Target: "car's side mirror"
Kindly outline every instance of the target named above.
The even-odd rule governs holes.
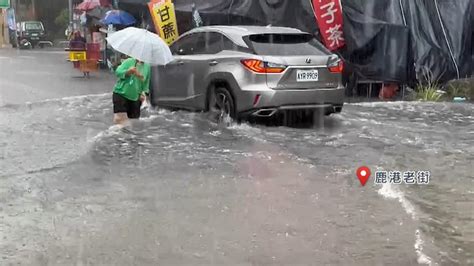
[[[192,54],[194,50],[193,48],[188,49],[190,50],[183,48],[179,48],[179,47],[176,49],[172,49],[172,54],[175,55],[183,56]]]
[[[171,47],[171,51],[173,55],[181,55],[183,51],[183,49],[178,47]]]

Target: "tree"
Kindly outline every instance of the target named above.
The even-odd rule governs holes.
[[[66,7],[66,9],[63,9],[60,13],[55,19],[55,22],[56,26],[61,27],[61,29],[65,29],[67,26],[69,22],[69,11]]]
[[[68,15],[65,23],[60,22],[62,16],[65,8],[67,11],[68,5],[67,1],[61,0],[42,0],[40,1],[36,1],[36,11],[38,19],[44,23],[47,30],[52,35],[59,37],[64,37],[64,31],[67,26],[68,22]]]

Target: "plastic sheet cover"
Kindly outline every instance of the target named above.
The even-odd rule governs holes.
[[[428,79],[442,81],[469,76],[473,69],[472,62],[474,18],[474,1],[469,0],[341,0],[344,17],[344,34],[347,46],[337,52],[342,56],[359,79],[364,79],[408,83]],[[310,0],[174,0],[177,12],[180,34],[192,29],[192,4],[196,5],[205,25],[269,25],[294,27],[313,34],[319,38],[319,32]]]

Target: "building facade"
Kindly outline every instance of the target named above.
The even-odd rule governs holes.
[[[10,42],[9,40],[10,38],[8,26],[8,22],[7,17],[8,19],[7,13],[7,9],[2,9],[4,8],[0,9],[0,47],[10,46]]]

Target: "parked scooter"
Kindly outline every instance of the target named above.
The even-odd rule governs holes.
[[[33,48],[31,42],[26,39],[21,39],[19,43],[19,48],[22,49],[31,49]]]

